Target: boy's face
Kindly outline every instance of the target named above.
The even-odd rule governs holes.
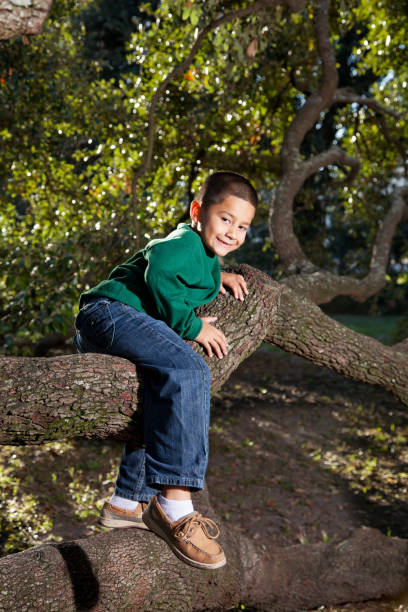
[[[197,201],[193,202],[191,208],[191,218],[196,224],[199,223],[198,230],[205,246],[218,256],[224,256],[237,249],[242,245],[245,240],[246,235],[255,214],[255,207],[248,201],[232,195],[228,195],[223,201],[212,205],[208,208],[203,209]]]

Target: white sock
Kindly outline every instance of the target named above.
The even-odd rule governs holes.
[[[111,504],[122,509],[132,511],[136,509],[139,503],[138,501],[125,498],[118,496],[114,494],[111,498],[110,501]]]
[[[186,515],[194,512],[193,504],[191,499],[185,500],[171,500],[166,498],[159,494],[158,497],[158,501],[161,507],[171,521],[174,522]]]

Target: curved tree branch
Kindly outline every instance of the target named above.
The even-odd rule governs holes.
[[[333,146],[321,153],[308,158],[303,165],[303,175],[305,180],[320,169],[329,165],[347,166],[351,168],[351,169],[344,181],[337,181],[336,185],[349,183],[353,180],[360,170],[360,161],[355,157],[348,154],[339,146]]]
[[[317,11],[315,29],[318,51],[322,62],[323,74],[320,90],[311,94],[297,114],[287,131],[281,151],[282,177],[275,191],[270,205],[269,224],[270,235],[284,269],[288,276],[285,283],[318,303],[326,303],[338,295],[349,295],[355,299],[363,301],[383,287],[391,242],[397,226],[405,215],[406,207],[397,191],[392,205],[379,229],[374,246],[368,275],[363,279],[356,279],[345,276],[339,277],[319,269],[306,255],[293,229],[293,202],[306,179],[322,168],[332,164],[349,167],[350,171],[344,180],[334,183],[335,186],[347,184],[357,175],[360,165],[359,160],[343,151],[339,146],[333,146],[319,154],[303,160],[300,153],[300,146],[306,134],[317,121],[321,112],[335,104],[355,103],[369,107],[382,117],[386,113],[398,119],[404,115],[382,105],[377,100],[359,95],[349,88],[337,89],[338,79],[334,49],[330,42],[328,10],[329,0],[320,1]],[[293,73],[292,79],[297,87],[304,88],[303,84],[297,82]]]
[[[281,4],[291,4],[282,0],[257,0],[253,4],[247,7],[229,12],[224,14],[213,21],[201,30],[194,42],[186,58],[179,64],[165,77],[156,90],[153,96],[150,104],[148,120],[148,145],[144,160],[141,166],[134,172],[132,180],[132,193],[136,190],[137,182],[144,173],[150,169],[154,146],[155,134],[155,114],[158,103],[163,92],[172,80],[185,72],[193,60],[204,38],[212,31],[227,23],[256,13],[267,8],[272,8]]]
[[[379,226],[372,250],[372,254],[368,274],[361,279],[348,276],[340,276],[324,270],[315,271],[310,274],[293,275],[286,278],[281,282],[310,299],[317,304],[329,303],[334,297],[341,295],[347,295],[358,301],[363,302],[383,288],[386,274],[391,246],[398,224],[402,222],[408,214],[408,205],[406,201],[408,194],[408,187],[401,187],[395,189],[391,206]]]
[[[315,23],[315,30],[318,53],[322,63],[322,82],[319,91],[312,93],[293,120],[286,133],[281,153],[282,172],[293,170],[301,164],[300,151],[300,146],[306,134],[315,124],[321,112],[329,106],[338,84],[338,76],[335,53],[330,41],[329,20],[328,16],[330,0],[321,0],[317,8]]]
[[[358,95],[351,88],[345,87],[343,88],[338,88],[335,92],[332,100],[332,104],[340,103],[347,104],[357,104],[360,106],[365,106],[372,109],[377,113],[382,115],[387,114],[397,119],[402,117],[407,114],[408,111],[399,112],[382,104],[373,98]]]
[[[312,164],[311,160],[303,161],[300,152],[300,146],[306,134],[315,124],[323,110],[331,105],[331,101],[338,84],[338,75],[334,50],[330,42],[329,17],[329,0],[322,0],[317,7],[315,23],[315,30],[318,52],[322,62],[323,73],[321,86],[319,90],[308,97],[305,103],[299,111],[286,132],[281,151],[282,178],[276,190],[275,197],[270,209],[269,222],[270,233],[274,244],[286,272],[290,274],[301,272],[312,272],[316,270],[316,266],[307,258],[293,230],[293,205],[294,199],[308,175],[308,165]]]

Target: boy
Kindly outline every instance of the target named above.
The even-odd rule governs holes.
[[[223,332],[214,326],[217,317],[196,317],[194,309],[214,299],[219,292],[226,293],[226,287],[231,289],[235,298],[242,300],[248,292],[243,276],[220,272],[218,256],[225,256],[242,245],[255,213],[258,197],[249,181],[237,173],[221,171],[208,176],[190,208],[191,225],[182,224],[165,238],[151,241],[144,249],[113,270],[108,279],[80,296],[80,310],[76,319],[77,334],[74,340],[80,352],[102,352],[125,357],[144,370],[144,448],[135,449],[129,443],[124,449],[114,495],[103,507],[100,522],[107,527],[138,527],[151,530],[164,539],[179,558],[190,565],[205,569],[217,569],[226,563],[224,552],[216,540],[220,531],[215,523],[194,511],[190,491],[202,489],[208,460],[210,377],[208,368],[204,361],[183,339],[194,340],[203,346],[209,356],[215,355],[220,359],[227,354],[227,342]]]

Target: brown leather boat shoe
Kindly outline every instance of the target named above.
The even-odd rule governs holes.
[[[166,541],[175,555],[184,562],[194,567],[202,569],[218,569],[226,564],[225,554],[221,546],[215,541],[219,535],[219,528],[212,519],[205,518],[198,512],[191,513],[174,522],[170,520],[161,507],[155,495],[150,501],[143,515],[143,521],[153,532]]]
[[[109,502],[105,502],[98,522],[105,527],[116,528],[135,527],[147,530],[149,529],[142,519],[142,515],[147,506],[147,502],[140,502],[135,510],[132,511],[123,509],[113,505]]]

